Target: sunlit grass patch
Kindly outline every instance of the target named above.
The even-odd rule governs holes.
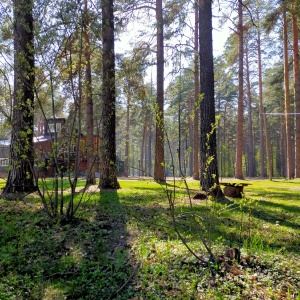
[[[45,286],[44,293],[42,299],[43,300],[63,300],[67,299],[65,292],[62,287],[58,287],[50,285],[46,287]]]
[[[3,189],[6,183],[6,179],[2,178],[0,178],[0,189]]]
[[[277,272],[279,258],[287,263],[294,254],[299,244],[296,238],[299,234],[299,220],[295,219],[294,210],[295,201],[297,201],[297,182],[283,182],[282,189],[279,182],[259,181],[253,181],[251,186],[246,187],[244,199],[230,199],[231,204],[225,205],[221,203],[206,201],[194,207],[192,211],[204,217],[209,232],[207,237],[211,239],[212,247],[216,253],[222,253],[225,247],[238,246],[241,250],[243,255],[250,255],[256,257],[252,263],[251,270],[235,279],[219,277],[216,281],[215,287],[208,288],[209,275],[204,272],[193,281],[190,276],[194,273],[190,263],[187,269],[189,281],[195,283],[189,287],[185,286],[185,291],[182,295],[182,289],[170,288],[173,284],[172,279],[168,279],[169,287],[164,286],[164,291],[162,291],[163,284],[152,278],[158,269],[163,274],[159,278],[165,278],[164,267],[168,266],[169,274],[176,274],[182,283],[186,282],[187,275],[182,272],[180,267],[176,272],[171,268],[176,268],[176,262],[181,266],[183,259],[182,251],[186,250],[179,240],[173,240],[173,254],[170,260],[170,240],[162,233],[164,225],[168,236],[170,232],[170,225],[169,218],[157,212],[158,220],[154,221],[151,238],[151,213],[149,209],[141,218],[144,224],[149,224],[144,227],[139,227],[147,232],[146,237],[139,234],[137,241],[138,245],[137,256],[141,258],[145,265],[142,271],[142,279],[148,271],[148,278],[153,283],[149,285],[145,278],[144,284],[139,285],[141,294],[151,297],[168,297],[166,290],[171,289],[170,294],[175,299],[199,297],[206,299],[228,295],[239,295],[239,297],[259,297],[263,299],[276,298],[283,295],[287,295],[287,299],[295,299],[299,289],[299,284],[294,280],[298,275],[299,265],[292,269],[287,292],[285,284],[281,284],[282,278],[286,276],[286,269],[281,269]],[[191,221],[185,228],[186,236],[190,246],[202,255],[208,255],[199,241],[199,233]],[[178,214],[189,211],[189,207],[184,202],[176,202]],[[139,207],[134,214],[139,213],[144,210]],[[296,197],[289,202],[291,194]],[[279,197],[270,197],[271,192]],[[167,203],[166,198],[160,202]],[[147,205],[141,201],[140,205]],[[155,265],[154,269],[148,268]],[[178,253],[175,249],[181,249]],[[236,279],[240,281],[237,285]],[[158,208],[153,207],[153,211]]]

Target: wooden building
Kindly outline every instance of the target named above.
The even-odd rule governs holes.
[[[70,133],[66,127],[64,118],[49,118],[42,127],[43,135],[34,138],[34,144],[36,156],[36,169],[40,176],[51,177],[55,174],[55,170],[57,170],[63,174],[67,171],[74,172],[75,168],[75,164],[77,164],[78,170],[80,176],[85,176],[87,171],[87,157],[86,136],[81,134],[79,142],[78,141],[78,135],[75,133]],[[94,135],[94,145],[93,150],[95,155],[94,164],[94,170],[99,170],[99,156],[101,140],[100,136]],[[77,155],[77,150],[79,144],[78,158]]]
[[[56,169],[62,175],[66,175],[66,172],[74,173],[76,163],[78,167],[79,176],[85,176],[87,172],[87,157],[86,136],[81,134],[78,143],[78,136],[75,131],[72,135],[66,127],[66,123],[64,118],[50,118],[42,124],[39,124],[39,130],[42,134],[38,136],[34,137],[35,161],[35,170],[37,175],[43,177],[53,177]],[[0,177],[6,177],[9,166],[10,140],[0,140]],[[99,158],[101,139],[99,135],[93,135],[94,145],[93,149],[94,153],[94,170],[97,178],[99,175]],[[124,175],[124,161],[117,161],[117,173],[119,177]],[[79,146],[79,152],[77,152],[78,144]]]

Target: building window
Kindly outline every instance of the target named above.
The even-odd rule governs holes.
[[[49,132],[54,132],[54,124],[49,124]]]
[[[9,159],[7,158],[0,158],[0,166],[8,166],[9,164]]]
[[[56,123],[56,131],[58,134],[61,130],[61,123]],[[52,123],[53,124],[49,124],[49,132],[54,133],[55,132],[54,128],[54,124]]]
[[[58,134],[61,130],[61,123],[56,123],[56,132],[58,132]]]

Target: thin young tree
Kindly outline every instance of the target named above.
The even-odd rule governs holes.
[[[299,31],[296,12],[292,10],[292,20],[293,42],[293,58],[294,80],[294,86],[295,108],[295,113],[296,113],[295,117],[296,121],[295,128],[295,178],[300,178],[300,116],[298,115],[300,112],[300,80],[299,57]],[[293,9],[299,8],[296,5],[296,1],[294,1],[294,5]]]
[[[286,136],[287,142],[286,140],[287,146],[287,178],[291,179],[293,176],[293,166],[292,149],[291,126],[291,111],[290,104],[289,81],[289,73],[288,50],[288,41],[287,24],[286,7],[284,4],[282,8],[283,18],[283,27],[284,59],[284,74],[285,96],[285,102],[286,124]]]
[[[256,175],[255,149],[254,142],[253,134],[252,113],[252,94],[250,76],[250,64],[249,51],[250,53],[249,46],[249,42],[248,38],[246,39],[245,56],[246,77],[245,79],[246,83],[247,107],[248,114],[247,115],[247,125],[248,123],[247,130],[247,173],[249,177],[255,177]]]
[[[118,73],[123,91],[124,95],[126,98],[126,114],[125,137],[125,157],[124,176],[129,176],[130,164],[129,165],[131,155],[130,150],[130,141],[131,139],[130,134],[131,112],[133,106],[136,100],[142,100],[144,93],[144,70],[146,62],[145,59],[147,56],[147,52],[142,48],[135,48],[131,57],[124,57],[120,66],[120,69]]]
[[[100,181],[99,186],[101,190],[106,189],[116,189],[120,188],[117,178],[116,167],[116,142],[115,138],[116,118],[116,99],[115,76],[115,62],[114,39],[114,14],[113,12],[114,0],[104,0],[101,2],[102,12],[102,34],[103,48],[102,61],[103,71],[102,94],[103,99],[102,120],[102,138],[103,138],[100,150]]]
[[[14,90],[13,105],[12,128],[11,144],[10,155],[11,167],[8,173],[8,178],[4,189],[3,194],[19,192],[25,192],[29,193],[37,190],[34,178],[34,151],[33,147],[34,113],[34,83],[35,79],[34,68],[34,44],[33,21],[33,0],[13,0],[14,22]]]
[[[258,70],[258,76],[259,108],[259,117],[260,139],[260,176],[262,177],[266,177],[265,160],[265,156],[266,150],[265,146],[264,129],[264,117],[263,96],[263,79],[262,66],[262,62],[261,37],[261,33],[260,16],[258,8],[257,9],[257,48]]]
[[[238,33],[239,45],[238,52],[239,58],[238,85],[238,111],[237,134],[236,156],[235,173],[235,178],[240,179],[244,179],[243,172],[242,164],[243,150],[243,106],[244,100],[243,77],[243,38],[243,7],[242,0],[238,0]]]
[[[266,25],[267,23],[266,30],[268,34],[274,27],[277,21],[282,14],[283,22],[283,50],[284,64],[283,62],[284,68],[284,79],[285,101],[285,126],[286,134],[285,132],[286,140],[286,177],[290,179],[294,174],[293,162],[292,149],[292,141],[291,118],[291,106],[290,101],[289,78],[289,68],[288,45],[288,31],[287,8],[287,1],[280,1],[280,6],[276,9],[266,16]]]
[[[199,172],[199,97],[199,91],[200,87],[199,80],[199,12],[198,1],[195,1],[195,18],[194,47],[194,111],[193,142],[193,179],[198,180],[200,179]]]

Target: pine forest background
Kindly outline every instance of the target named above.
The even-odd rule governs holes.
[[[220,177],[240,177],[235,170],[238,136],[237,132],[238,122],[242,123],[242,175],[249,177],[299,177],[297,154],[299,150],[298,133],[300,129],[298,125],[300,96],[297,87],[297,79],[299,75],[298,26],[299,6],[297,1],[270,1],[266,0],[244,1],[231,1],[213,1],[214,33],[228,27],[225,32],[228,36],[221,54],[215,52],[214,61],[217,152]],[[100,1],[75,0],[34,0],[33,6],[35,78],[34,93],[34,136],[41,136],[41,125],[45,119],[53,117],[65,118],[69,128],[74,125],[84,135],[89,135],[87,119],[93,116],[92,133],[102,135],[101,123],[103,106],[102,88],[103,74],[102,10]],[[116,151],[117,159],[125,162],[124,176],[153,176],[155,151],[155,123],[157,88],[156,58],[158,42],[156,30],[158,9],[157,2],[126,0],[115,0],[114,11],[116,50],[115,60],[116,68]],[[198,117],[201,94],[195,92],[195,73],[198,63],[198,33],[197,12],[199,3],[185,0],[162,0],[164,60],[164,92],[165,172],[166,176],[176,175],[197,176],[194,164],[195,156],[199,155],[198,140],[195,130],[200,128]],[[30,2],[2,0],[0,6],[0,134],[2,140],[9,139],[11,134],[14,90],[14,25],[13,8],[15,4],[26,6]],[[239,34],[243,32],[243,75],[242,80],[243,100],[243,118],[238,120],[239,73]],[[93,111],[86,110],[88,99],[85,95],[86,79],[86,67],[89,63],[91,71],[91,90],[88,94],[92,100]],[[238,3],[242,3],[242,28],[239,22]]]

